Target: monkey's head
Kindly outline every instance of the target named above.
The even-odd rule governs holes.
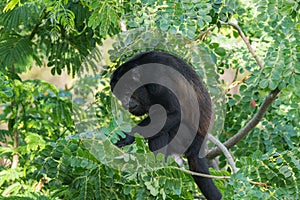
[[[147,90],[147,86],[141,84],[140,78],[141,76],[140,72],[138,70],[132,69],[132,64],[131,66],[127,65],[122,65],[116,69],[113,73],[110,78],[111,78],[110,82],[111,90],[116,97],[121,101],[123,107],[127,110],[132,114],[136,116],[141,116],[148,113],[149,109],[151,105],[150,99],[151,99]],[[123,81],[122,79],[122,83],[118,83],[120,80],[124,74],[130,70],[131,68],[132,72],[131,74],[130,72],[130,76],[126,78],[124,84]],[[134,91],[134,86],[137,85],[142,85],[135,90]],[[118,84],[118,89],[116,92],[115,87]]]

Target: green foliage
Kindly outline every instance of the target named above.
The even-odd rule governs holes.
[[[21,158],[19,162],[20,167],[11,169],[1,165],[1,173],[0,190],[3,196],[17,194],[28,194],[34,190],[31,185],[37,182],[33,179],[33,173],[36,168],[32,163],[41,150],[45,148],[47,142],[56,140],[63,134],[71,134],[74,130],[74,125],[71,116],[72,105],[68,98],[68,93],[64,92],[60,92],[57,88],[50,84],[45,82],[36,80],[32,81],[21,81],[17,75],[9,73],[4,73],[0,71],[1,90],[0,95],[0,100],[2,107],[0,118],[1,123],[7,122],[7,129],[1,129],[0,140],[7,146],[0,146],[0,153],[1,157],[7,159],[12,162],[10,159],[15,153]],[[14,134],[17,134],[18,144],[13,143],[12,138],[16,138]],[[25,179],[29,179],[28,183]]]
[[[117,19],[119,14],[111,13],[116,11],[111,11],[112,6],[105,3],[98,4],[97,1],[91,3],[82,1],[49,1],[32,1],[17,4],[16,1],[11,1],[0,15],[0,64],[7,69],[14,65],[16,72],[22,72],[26,70],[25,65],[30,67],[33,58],[39,65],[45,65],[41,62],[45,56],[47,59],[47,66],[52,67],[52,74],[60,74],[66,68],[69,74],[75,75],[79,69],[84,59],[95,47],[96,42],[100,42],[100,38],[105,38],[107,34],[114,34],[119,31],[119,27]],[[97,16],[104,6],[107,14],[101,15],[100,18],[110,17],[106,19],[106,20],[92,19]],[[107,19],[113,19],[110,23]],[[34,44],[30,42],[34,39]]]
[[[112,144],[104,144],[100,140],[96,140],[95,135],[88,133],[80,136],[76,135],[68,140],[59,140],[55,146],[48,146],[41,152],[41,156],[35,162],[40,168],[38,176],[40,177],[47,176],[49,181],[46,186],[54,193],[53,197],[57,197],[65,199],[106,199],[108,196],[113,199],[189,199],[192,197],[190,192],[194,187],[191,177],[175,169],[167,168],[163,168],[153,171],[149,171],[143,163],[139,163],[137,167],[142,169],[139,173],[138,169],[135,173],[124,171],[120,171],[110,167],[106,164],[103,164],[103,160],[108,161],[103,157],[110,155],[107,159],[117,159],[109,153],[112,151],[106,152],[107,148],[112,148]],[[149,157],[149,163],[152,163],[152,167],[164,161],[164,156],[156,157]],[[145,148],[145,144],[137,141],[136,149]],[[125,159],[126,163],[130,164],[130,161]],[[171,165],[175,165],[174,160]],[[92,141],[90,138],[94,138]],[[95,150],[98,152],[91,151]]]
[[[14,120],[13,125],[15,127],[9,127],[11,130],[16,128],[20,131],[28,132],[29,131],[38,132],[43,135],[46,136],[56,135],[58,137],[60,133],[54,130],[58,127],[54,127],[61,125],[65,131],[71,131],[73,126],[72,118],[70,114],[72,107],[72,103],[66,98],[71,96],[66,92],[60,92],[57,88],[50,84],[45,82],[36,80],[32,81],[25,81],[21,82],[20,80],[9,80],[9,76],[2,74],[2,78],[6,80],[1,93],[1,104],[12,102],[14,105],[7,104],[3,108],[3,113],[0,119],[4,121],[8,119]]]
[[[161,155],[155,157],[150,153],[145,140],[137,136],[136,142],[121,151],[113,146],[119,137],[124,137],[122,130],[129,130],[134,122],[141,119],[133,118],[120,108],[117,101],[112,97],[108,83],[110,74],[114,68],[139,51],[159,50],[175,54],[190,63],[207,85],[215,105],[215,123],[211,133],[218,135],[221,141],[225,141],[242,129],[249,120],[256,114],[266,95],[272,90],[279,88],[281,92],[262,120],[247,136],[231,149],[239,171],[231,176],[230,182],[216,181],[218,188],[225,192],[224,199],[299,199],[300,188],[299,143],[300,139],[299,110],[300,94],[299,90],[300,80],[300,2],[295,0],[252,0],[247,2],[235,1],[168,1],[138,0],[121,2],[115,1],[42,0],[22,1],[0,1],[0,169],[0,195],[9,199],[131,199],[193,199],[198,192],[191,176],[171,167],[178,166],[171,158],[167,163]],[[51,84],[37,80],[22,81],[18,75],[30,69],[34,62],[37,66],[49,66],[53,75],[61,74],[64,69],[71,75],[81,77],[69,91],[61,91]],[[228,21],[238,24],[249,40],[257,57],[261,60],[263,67],[260,68],[240,37],[237,30],[223,23]],[[109,52],[110,66],[100,63],[103,59],[103,49],[97,47],[108,37],[112,37],[113,45]],[[222,85],[217,78],[227,70],[232,70],[234,75],[232,83]],[[226,170],[225,174],[229,176],[231,171],[224,156],[220,156],[220,168]],[[128,30],[116,36],[121,30],[121,26],[125,26]],[[17,165],[13,167],[15,155],[19,155]],[[223,171],[211,171],[216,175],[223,175]],[[102,66],[101,74],[97,71]]]
[[[293,149],[292,151],[275,152],[277,151],[270,152],[263,154],[260,150],[254,152],[252,156],[242,158],[237,164],[241,169],[238,173],[234,175],[232,180],[228,184],[228,189],[226,195],[233,197],[233,199],[239,199],[239,197],[243,197],[243,199],[299,199],[299,189],[300,184],[299,180],[300,158],[298,149]],[[257,182],[250,183],[247,181],[250,179]],[[245,168],[245,163],[247,164]]]
[[[122,7],[122,3],[115,1],[104,1],[100,2],[96,0],[92,0],[90,5],[93,9],[93,12],[90,17],[87,25],[93,29],[99,29],[99,36],[102,38],[106,38],[108,34],[109,35],[113,35],[119,32],[120,31],[119,26],[118,26],[121,15],[123,14],[122,9],[116,9]]]
[[[228,19],[228,12],[223,6],[221,1],[200,1],[196,0],[190,1],[157,1],[150,0],[146,1],[134,1],[132,7],[131,5],[129,9],[128,14],[124,16],[124,21],[126,21],[129,27],[134,28],[141,27],[146,27],[150,26],[155,27],[159,27],[163,31],[168,31],[171,33],[180,33],[185,36],[191,39],[195,38],[202,28],[206,27],[210,24],[216,24],[220,18],[225,21],[229,20]]]
[[[278,87],[281,91],[279,97],[273,104],[266,116],[252,132],[243,140],[238,143],[233,150],[235,156],[239,161],[237,165],[240,169],[239,174],[234,175],[227,188],[226,196],[235,199],[298,199],[299,182],[297,180],[299,169],[299,154],[297,149],[299,149],[300,132],[299,119],[300,115],[298,110],[299,106],[299,88],[297,88],[300,78],[298,70],[299,66],[299,54],[297,48],[299,41],[299,31],[295,28],[285,28],[288,27],[295,27],[299,22],[299,16],[293,15],[294,11],[299,11],[299,4],[294,1],[285,2],[277,1],[268,2],[262,1],[255,1],[246,5],[253,8],[251,12],[243,12],[239,13],[238,18],[243,31],[247,32],[256,47],[256,53],[263,59],[264,69],[259,69],[250,54],[245,47],[240,48],[238,42],[233,32],[226,35],[226,39],[222,45],[228,52],[224,58],[220,57],[218,62],[221,70],[235,68],[239,77],[239,75],[246,71],[247,75],[235,81],[241,82],[239,89],[239,94],[229,95],[227,106],[227,115],[225,121],[223,140],[228,138],[238,132],[257,111],[258,107],[252,107],[250,103],[253,99],[257,105],[260,105],[269,91]],[[267,187],[258,186],[249,183],[249,179],[261,183],[266,183]],[[235,49],[227,45],[234,41],[239,49]],[[253,12],[256,12],[257,18],[253,18]],[[219,42],[217,36],[212,40]],[[221,166],[226,166],[223,160]],[[225,158],[221,156],[221,161]],[[290,170],[294,173],[289,174]]]
[[[28,38],[24,37],[14,34],[3,34],[0,38],[1,42],[0,43],[0,53],[2,58],[2,65],[7,66],[13,66],[17,67],[17,71],[20,71],[19,68],[25,66],[33,62],[32,61],[33,51],[31,46],[32,44],[30,40]]]

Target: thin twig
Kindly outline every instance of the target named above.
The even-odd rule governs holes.
[[[45,8],[44,10],[43,8],[42,13],[43,14],[41,14],[39,22],[36,24],[34,28],[31,32],[29,38],[29,40],[32,40],[37,32],[38,32],[39,27],[42,23],[42,21],[47,15],[48,13]]]
[[[234,27],[238,32],[241,37],[245,43],[248,49],[252,55],[253,57],[256,61],[260,68],[261,69],[263,69],[263,66],[257,55],[255,53],[252,47],[251,46],[249,41],[239,26],[239,25],[236,24],[231,22],[221,22],[221,25],[228,25]]]
[[[177,167],[173,166],[169,166],[168,168],[179,170],[183,172],[191,175],[203,177],[208,178],[217,179],[221,180],[222,179],[230,179],[230,176],[217,176],[206,174],[195,172],[188,170],[182,167],[182,168]]]
[[[230,148],[236,144],[246,136],[250,131],[254,129],[254,128],[262,119],[270,106],[275,100],[280,92],[281,91],[277,88],[273,90],[266,96],[266,97],[264,101],[260,107],[258,111],[250,121],[236,134],[225,142],[224,143],[225,147]],[[218,148],[216,147],[209,151],[206,157],[210,159],[211,159],[222,153],[222,151]]]
[[[216,176],[200,173],[195,172],[191,171],[188,170],[182,167],[183,168],[179,168],[174,166],[170,166],[167,168],[173,168],[171,169],[179,170],[183,172],[191,175],[203,177],[208,178],[216,179],[220,180],[227,179],[231,179],[231,177],[229,176]],[[267,183],[256,182],[249,179],[248,178],[248,182],[251,184],[262,187],[268,187],[267,184]]]
[[[231,167],[233,172],[236,173],[238,171],[235,165],[235,164],[234,160],[232,156],[226,147],[216,138],[210,134],[208,134],[208,139],[218,147],[223,153],[228,161],[228,163]]]
[[[195,37],[195,40],[200,39],[202,41],[204,41],[205,38],[208,33],[217,27],[215,24],[214,26],[210,27],[206,30],[201,33],[196,39]]]
[[[264,183],[252,181],[253,180],[248,180],[250,184],[257,185],[255,186],[263,187],[267,188],[268,187],[267,183],[269,182]]]

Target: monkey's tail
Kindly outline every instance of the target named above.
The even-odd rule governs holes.
[[[218,200],[222,198],[222,195],[218,189],[213,182],[214,181],[210,178],[207,178],[193,175],[193,177],[196,183],[205,197],[208,199],[206,200]],[[207,174],[210,174],[208,168],[205,158],[199,158],[198,155],[190,155],[186,158],[188,158],[188,162],[190,170],[195,172]]]

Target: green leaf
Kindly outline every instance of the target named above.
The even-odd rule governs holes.
[[[290,171],[288,166],[284,165],[286,166],[282,166],[279,170],[285,177],[286,178],[290,177],[292,175],[291,171]]]
[[[173,26],[171,26],[169,30],[170,33],[173,34],[177,33],[177,28]]]
[[[27,68],[25,68],[28,64],[32,62],[32,54],[33,56],[32,44],[30,40],[26,37],[19,36],[15,35],[6,35],[2,40],[0,43],[0,58],[2,58],[2,61],[5,66],[19,66],[20,70],[20,72],[22,72]]]
[[[269,83],[269,87],[272,91],[273,90],[278,86],[278,81],[270,80]]]
[[[293,72],[291,69],[286,69],[284,70],[282,75],[284,76],[282,77],[287,77],[291,75]]]
[[[260,81],[259,86],[263,89],[265,89],[268,85],[268,80],[266,79],[264,79]]]
[[[228,104],[229,107],[231,107],[235,105],[236,101],[233,99],[229,99]]]
[[[167,22],[161,22],[160,25],[161,30],[165,31],[169,29],[169,23]]]
[[[180,195],[181,193],[181,182],[179,180],[175,180],[173,183],[173,190],[175,194]]]
[[[219,55],[220,56],[225,56],[226,55],[226,51],[225,48],[221,47],[219,47],[215,49],[215,53]]]
[[[10,10],[12,10],[18,5],[16,4],[20,5],[20,1],[18,0],[13,0],[9,1],[9,3],[4,7],[3,11],[6,12]]]
[[[201,18],[208,23],[211,23],[212,21],[212,17],[208,15],[206,15]]]
[[[150,194],[153,196],[157,196],[159,192],[157,189],[158,188],[153,187],[152,182],[145,182],[145,184],[148,190],[150,190]]]
[[[203,27],[204,25],[204,23],[202,19],[197,19],[197,22],[198,26]]]

